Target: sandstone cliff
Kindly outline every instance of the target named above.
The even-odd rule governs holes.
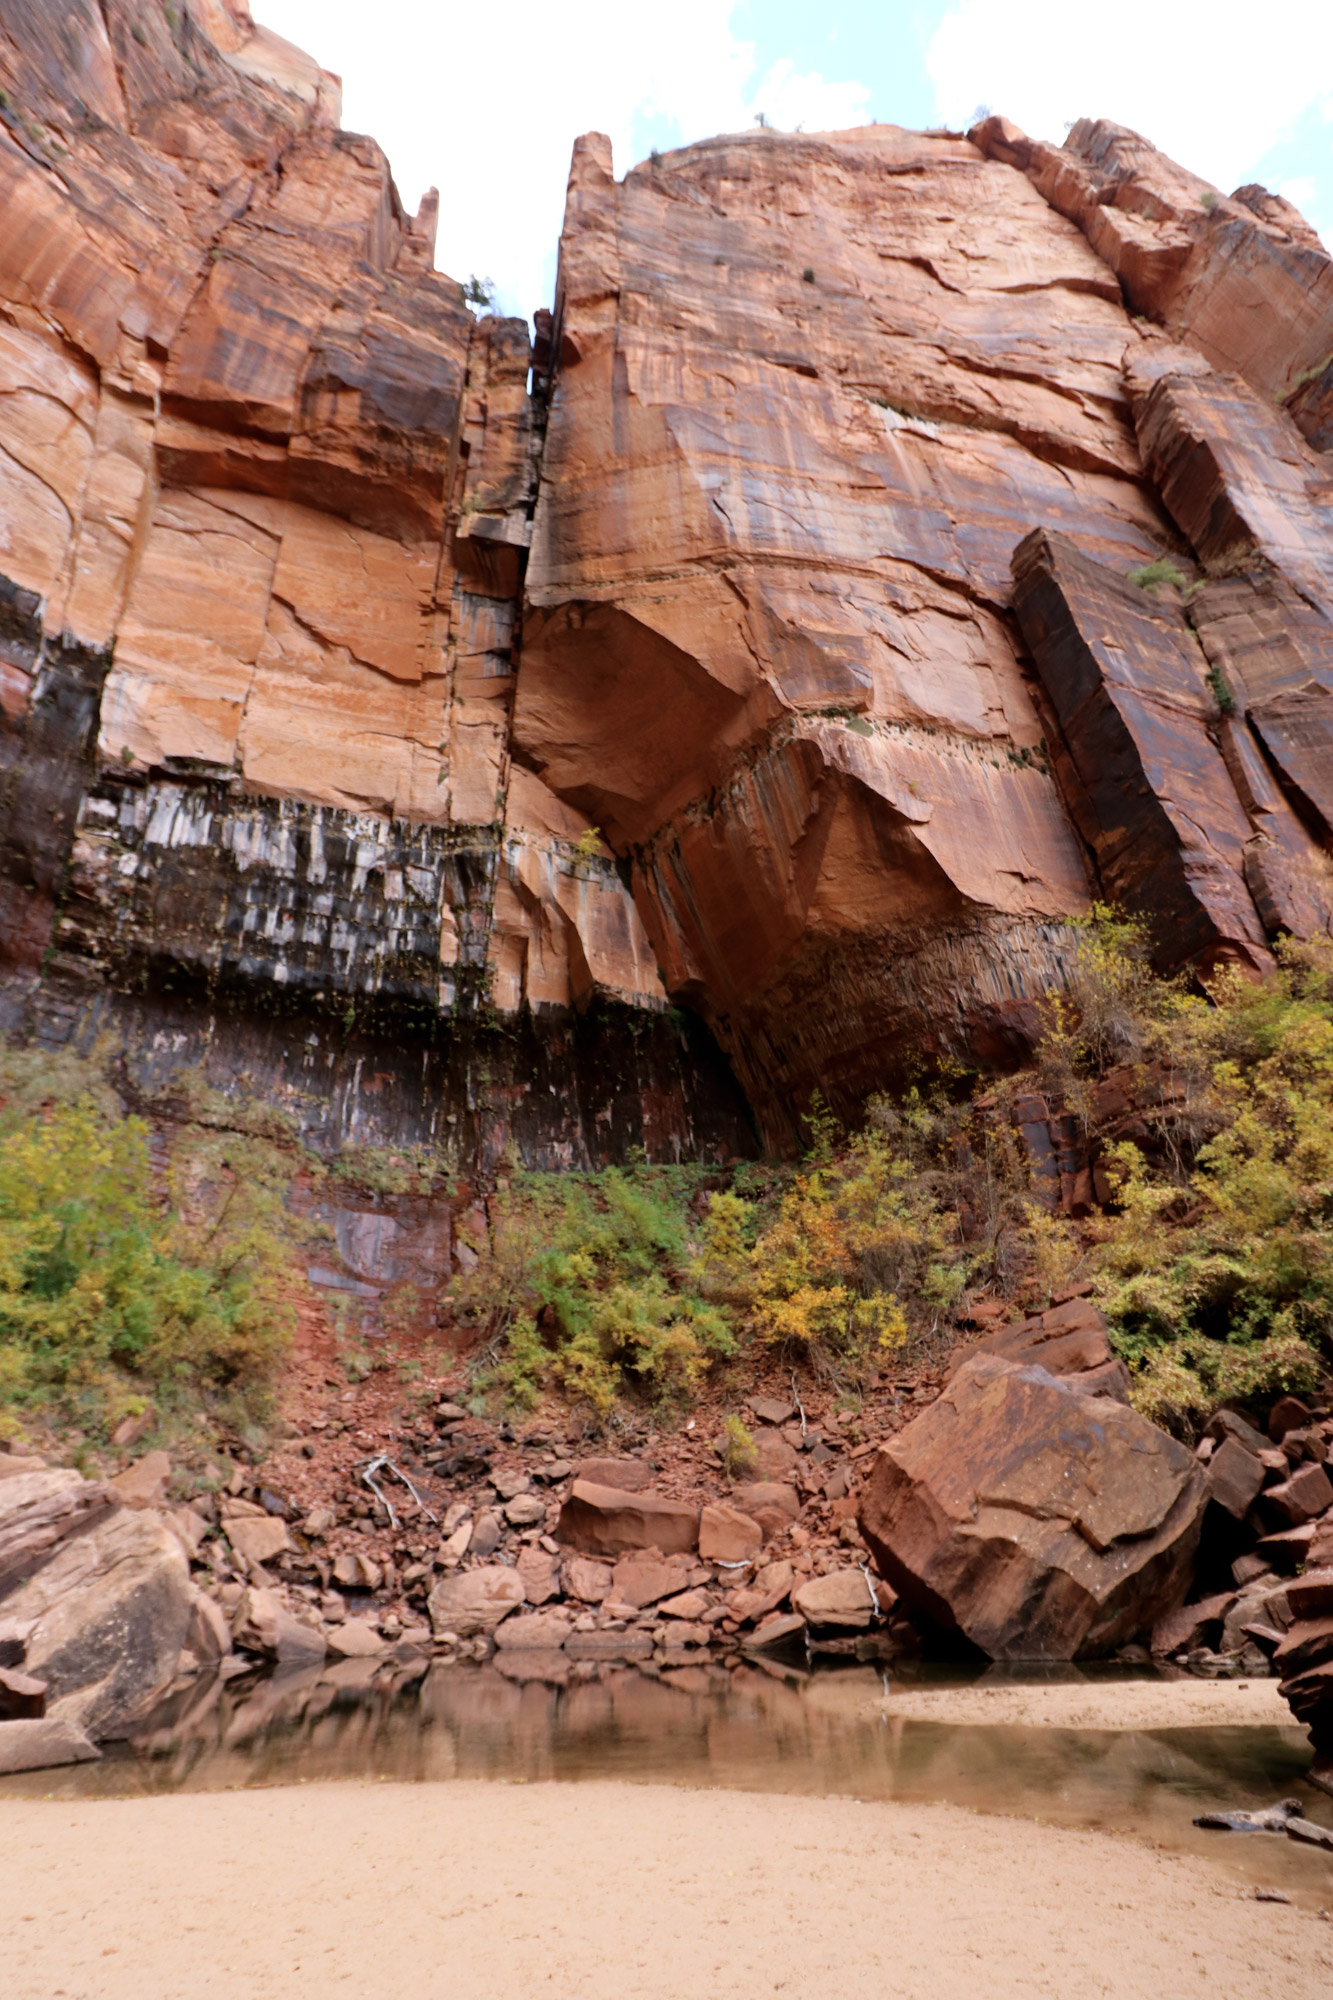
[[[845,1110],[920,1052],[1001,1062],[1032,1034],[1032,1001],[1060,979],[1070,918],[1097,892],[1150,912],[1169,964],[1266,963],[1269,936],[1329,925],[1328,467],[1277,402],[1333,344],[1333,271],[1301,219],[1257,190],[1224,204],[1134,136],[1110,125],[1080,125],[1058,156],[994,119],[966,139],[882,128],[813,137],[759,132],[697,145],[614,181],[604,141],[580,141],[571,178],[555,325],[557,364],[534,533],[514,742],[558,792],[591,812],[633,859],[635,891],[671,990],[689,994],[714,1023],[773,1136],[814,1086]],[[1197,589],[1154,591],[1125,580],[1166,552]]]
[[[62,11],[9,0],[0,12],[0,169],[7,226],[0,248],[0,553],[4,707],[0,943],[11,1019],[57,1040],[115,1024],[147,1080],[203,1059],[219,1080],[287,1092],[305,1125],[332,1137],[427,1138],[495,1156],[512,1133],[531,1157],[568,1165],[640,1142],[660,1150],[749,1144],[745,1111],[707,1040],[671,1021],[650,944],[624,882],[584,816],[509,759],[515,629],[538,446],[524,321],[472,318],[457,282],[432,269],[435,196],[407,217],[377,144],[337,129],[338,81],[250,20],[240,1],[80,0]]]
[[[1297,212],[1257,187],[1224,198],[1121,127],[1084,121],[1055,149],[991,118],[970,134],[734,134],[649,161],[616,182],[605,139],[576,144],[553,315],[476,321],[433,260],[434,197],[407,217],[376,143],[338,130],[338,82],[252,21],[239,0],[76,0],[64,10],[0,3],[0,411],[0,936],[4,1021],[57,1042],[115,1028],[141,1083],[202,1061],[217,1083],[282,1092],[313,1137],[428,1138],[489,1161],[511,1142],[534,1162],[749,1149],[752,1132],[720,1043],[768,1143],[789,1145],[814,1088],[844,1113],[925,1058],[1003,1065],[1023,1055],[1093,895],[1147,911],[1168,965],[1265,967],[1274,936],[1329,928],[1333,831],[1333,268]]]

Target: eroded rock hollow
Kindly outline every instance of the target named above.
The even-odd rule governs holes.
[[[477,320],[433,261],[434,196],[408,217],[375,141],[338,129],[338,81],[252,20],[238,0],[77,0],[61,10],[9,0],[0,9],[0,696],[0,951],[5,1025],[82,1047],[113,1027],[141,1083],[200,1066],[214,1085],[280,1096],[316,1142],[433,1140],[471,1163],[724,1155],[792,1143],[815,1089],[843,1115],[926,1059],[999,1067],[1024,1057],[1093,896],[1144,911],[1168,966],[1267,965],[1274,937],[1328,929],[1333,908],[1333,268],[1301,216],[1259,187],[1225,198],[1117,125],[1082,122],[1054,149],[993,118],[969,134],[745,132],[679,150],[616,179],[604,138],[576,143],[553,313]]]

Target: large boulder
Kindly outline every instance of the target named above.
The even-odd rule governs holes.
[[[63,1543],[101,1521],[118,1502],[105,1485],[85,1480],[75,1469],[42,1469],[39,1460],[25,1460],[26,1470],[0,1478],[0,1598],[4,1598],[49,1562]]]
[[[173,1680],[192,1619],[195,1597],[181,1544],[158,1514],[122,1509],[63,1545],[41,1570],[7,1598],[0,1610],[0,1632],[23,1645],[23,1669],[49,1683],[48,1714],[75,1722],[95,1738],[114,1736]]]
[[[633,1493],[581,1479],[575,1481],[561,1511],[555,1537],[565,1545],[588,1554],[611,1555],[654,1548],[664,1554],[692,1552],[698,1545],[700,1509],[647,1492]]]
[[[525,1584],[517,1569],[501,1564],[485,1566],[444,1578],[433,1590],[427,1603],[436,1637],[451,1632],[459,1637],[468,1637],[490,1632],[506,1617],[526,1601]]]
[[[1206,1476],[1191,1452],[1138,1414],[1104,1395],[1089,1395],[1043,1370],[977,1354],[959,1368],[936,1402],[878,1453],[861,1505],[860,1526],[878,1567],[911,1609],[998,1659],[1070,1659],[1107,1653],[1143,1632],[1185,1591],[1196,1549],[1206,1497]]]

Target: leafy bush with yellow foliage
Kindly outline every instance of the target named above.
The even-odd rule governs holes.
[[[478,1271],[450,1287],[453,1310],[480,1327],[488,1344],[484,1381],[529,1406],[549,1386],[582,1398],[604,1414],[623,1390],[638,1385],[659,1399],[688,1399],[714,1367],[742,1350],[772,1350],[840,1377],[859,1377],[907,1339],[945,1316],[966,1284],[966,1260],[953,1242],[954,1224],[934,1192],[882,1133],[867,1132],[835,1154],[828,1133],[802,1169],[760,1172],[756,1193],[701,1186],[715,1171],[641,1167],[583,1176],[521,1175],[492,1202],[489,1251]]]
[[[110,1422],[148,1395],[169,1401],[180,1393],[219,1392],[244,1411],[260,1407],[290,1334],[289,1311],[280,1296],[287,1252],[273,1222],[281,1195],[266,1145],[199,1132],[167,1177],[155,1175],[145,1121],[124,1115],[95,1065],[4,1049],[0,1062],[0,1405],[59,1404],[93,1422]]]
[[[796,1174],[784,1192],[775,1218],[759,1229],[745,1267],[735,1270],[733,1284],[747,1331],[758,1345],[806,1357],[821,1366],[859,1375],[914,1333],[933,1329],[951,1310],[967,1283],[968,1261],[957,1241],[957,1220],[944,1209],[930,1183],[882,1132],[867,1129],[835,1156],[831,1151]]]
[[[1276,973],[1261,981],[1231,971],[1202,986],[1155,976],[1143,924],[1100,906],[1084,924],[1068,989],[1049,998],[1046,1031],[1030,1069],[965,1103],[954,1079],[869,1104],[865,1130],[845,1140],[818,1102],[809,1117],[810,1150],[797,1168],[745,1169],[727,1185],[705,1170],[635,1169],[582,1177],[522,1176],[495,1205],[490,1258],[453,1295],[492,1336],[492,1383],[528,1402],[553,1386],[606,1410],[627,1386],[686,1399],[716,1366],[744,1356],[777,1355],[851,1385],[902,1345],[945,1335],[968,1288],[984,1286],[1019,1312],[1039,1309],[1070,1284],[1090,1282],[1146,1414],[1185,1426],[1220,1402],[1315,1386],[1333,1355],[1333,940],[1281,948]],[[1032,1180],[1013,1114],[1019,1095],[1037,1090],[1077,1119],[1097,1147],[1097,1082],[1111,1072],[1145,1110],[1139,1136],[1101,1150],[1111,1201],[1082,1222],[1049,1212]]]
[[[1127,1140],[1108,1148],[1106,1163],[1115,1188],[1112,1211],[1090,1224],[1087,1264],[1119,1350],[1135,1373],[1135,1401],[1158,1418],[1204,1411],[1224,1400],[1316,1385],[1333,1350],[1333,940],[1280,947],[1277,972],[1262,983],[1232,971],[1215,980],[1207,998],[1177,990],[1144,1032],[1145,1056],[1181,1081],[1176,1143],[1161,1160]]]

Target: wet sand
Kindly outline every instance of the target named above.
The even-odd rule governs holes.
[[[5,2000],[264,2000],[309,1995],[448,2000],[623,2000],[719,1994],[738,2000],[774,1993],[826,2000],[1019,2000],[1196,1993],[1214,2000],[1324,2000],[1333,1988],[1333,1925],[1306,1908],[1264,1902],[1199,1861],[1157,1852],[1128,1838],[970,1814],[959,1809],[595,1783],[528,1786],[460,1782],[440,1785],[350,1784],[99,1801],[0,1800],[0,1925]]]
[[[1123,1731],[1236,1726],[1274,1726],[1304,1735],[1272,1678],[1247,1682],[1190,1678],[1172,1681],[1077,1681],[1010,1685],[980,1681],[963,1686],[920,1687],[891,1683],[882,1698],[858,1692],[856,1704],[860,1714],[882,1713],[891,1718],[966,1726],[1035,1727]],[[821,1706],[844,1698],[836,1677],[830,1677],[826,1686],[817,1681],[806,1698]]]

